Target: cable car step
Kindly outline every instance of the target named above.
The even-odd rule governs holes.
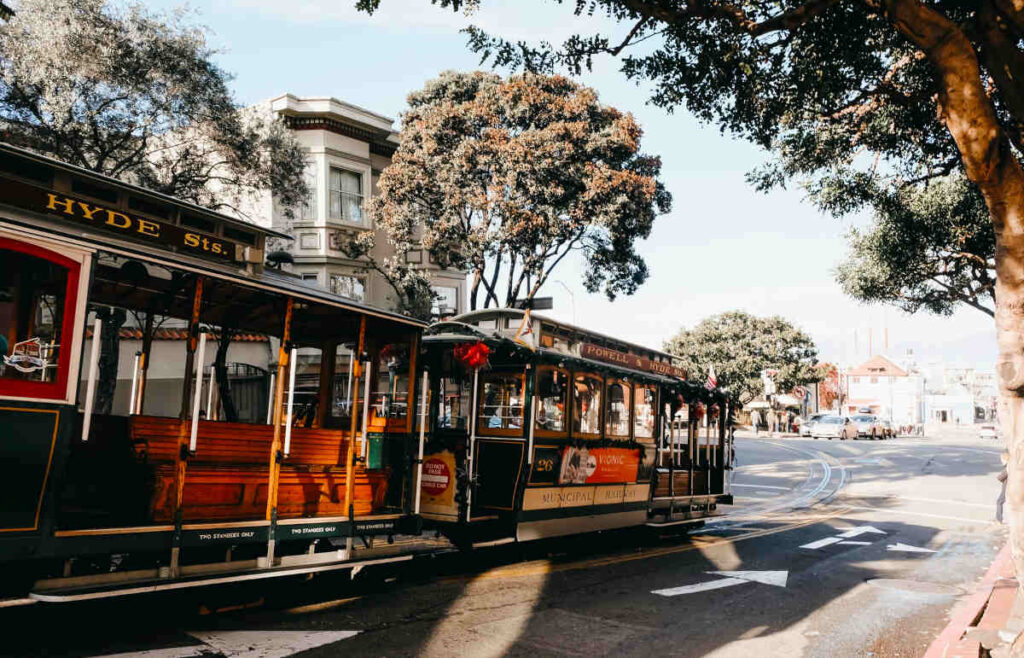
[[[104,584],[100,583],[63,588],[56,586],[31,592],[28,597],[34,602],[70,602],[117,597],[137,594],[152,593],[249,581],[278,577],[296,576],[345,569],[360,569],[373,565],[413,560],[417,555],[413,553],[365,560],[355,560],[303,566],[278,567],[266,569],[253,569],[243,572],[208,574],[176,578],[153,578]]]

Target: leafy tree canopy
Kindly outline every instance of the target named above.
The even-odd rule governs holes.
[[[706,373],[713,365],[720,384],[745,403],[763,393],[762,372],[768,368],[779,371],[774,379],[779,391],[789,391],[795,386],[820,381],[827,373],[817,367],[817,348],[809,336],[782,317],[758,317],[742,311],[732,311],[705,318],[691,330],[684,329],[664,344],[664,349],[680,359],[688,373]]]
[[[862,301],[892,303],[911,313],[923,310],[949,316],[961,303],[990,315],[994,315],[995,259],[995,237],[987,209],[976,187],[959,175],[937,180],[926,187],[907,187],[877,203],[873,222],[867,230],[852,230],[849,236],[851,248],[849,256],[838,268],[837,277],[847,294]]]
[[[565,256],[578,251],[586,260],[585,286],[590,292],[603,291],[609,298],[632,293],[648,276],[647,266],[635,249],[636,241],[648,237],[657,216],[669,211],[671,198],[659,180],[660,159],[640,153],[641,129],[632,116],[600,103],[595,92],[564,77],[528,73],[505,78],[485,72],[446,72],[409,96],[409,109],[403,114],[399,148],[378,182],[379,192],[368,208],[399,254],[422,245],[441,266],[461,269],[472,276],[471,307],[476,309],[483,291],[483,306],[509,306],[517,299],[532,299]],[[369,254],[372,244],[362,244],[354,253]]]
[[[270,189],[286,212],[305,198],[304,160],[300,147],[281,122],[252,111],[240,111],[227,87],[229,76],[211,62],[211,52],[200,29],[184,24],[181,14],[166,16],[147,12],[141,5],[120,5],[101,0],[20,0],[14,16],[0,26],[0,128],[5,140],[76,165],[216,209],[241,211],[246,193]]]

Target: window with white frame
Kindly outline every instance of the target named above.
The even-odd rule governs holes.
[[[315,220],[317,216],[317,181],[315,161],[308,161],[304,176],[308,189],[308,195],[302,205],[301,214],[302,219],[311,220]]]
[[[332,293],[360,302],[364,301],[365,295],[365,279],[354,275],[330,274],[330,289]]]
[[[330,192],[329,215],[331,219],[340,220],[356,223],[363,223],[363,195],[362,176],[358,173],[343,169],[332,167],[330,171]]]
[[[431,288],[435,296],[432,302],[432,314],[438,317],[444,317],[450,315],[457,314],[459,310],[458,305],[458,287],[436,286],[432,286]]]

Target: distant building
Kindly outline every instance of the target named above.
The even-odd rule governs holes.
[[[855,414],[865,409],[897,425],[923,423],[924,410],[923,405],[923,378],[918,374],[904,369],[885,356],[876,355],[846,373],[848,393],[844,403],[843,414]]]
[[[960,384],[955,384],[942,393],[929,393],[925,395],[926,422],[948,424],[972,424],[975,420],[975,406],[973,397],[967,387]]]

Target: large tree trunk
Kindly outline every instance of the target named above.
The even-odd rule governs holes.
[[[1008,464],[1007,501],[1009,507],[1010,543],[1017,574],[1024,574],[1024,171],[1012,152],[1008,137],[1003,133],[983,84],[977,54],[961,28],[940,14],[924,6],[917,0],[887,0],[887,15],[897,29],[921,49],[936,69],[942,117],[958,147],[968,178],[979,186],[991,215],[996,238],[996,295],[995,318],[999,351],[997,370],[1000,381],[999,419],[1009,454]]]

